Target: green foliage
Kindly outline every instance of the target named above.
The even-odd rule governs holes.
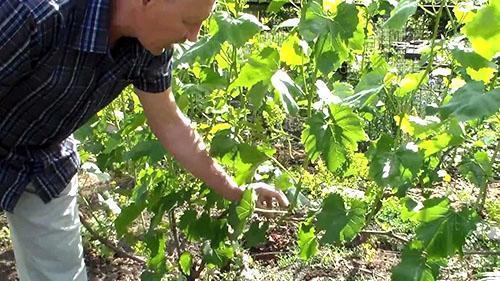
[[[231,87],[245,87],[250,88],[260,82],[262,82],[265,84],[269,84],[273,75],[278,68],[279,64],[279,54],[277,50],[271,47],[267,47],[257,53],[253,53],[248,59],[247,63],[243,66],[237,78],[231,85]]]
[[[349,242],[356,236],[363,226],[365,222],[364,220],[364,216],[366,209],[364,203],[355,200],[351,201],[350,205],[347,209],[343,198],[337,194],[331,194],[324,199],[321,211],[316,215],[317,221],[316,225],[319,230],[324,230],[325,232],[320,241],[323,243],[328,243]]]
[[[397,7],[392,11],[389,19],[384,23],[384,27],[398,30],[402,29],[408,20],[410,16],[414,14],[417,10],[418,0],[403,0],[399,1]]]
[[[247,222],[252,214],[255,208],[255,191],[252,189],[248,189],[244,191],[241,201],[240,199],[239,205],[234,204],[230,210],[229,218],[229,222],[233,229],[233,233],[231,235],[234,240],[238,239],[241,234],[242,234]]]
[[[254,221],[250,226],[248,230],[245,234],[244,236],[245,240],[245,245],[248,247],[254,247],[266,242],[266,233],[269,227],[269,222],[261,223]]]
[[[185,275],[189,275],[191,270],[192,264],[193,263],[191,254],[188,252],[183,252],[179,259],[179,263],[182,271]]]
[[[402,262],[395,267],[394,266],[393,273],[391,279],[394,281],[401,281],[405,280],[412,281],[432,281],[437,280],[438,270],[439,267],[437,263],[427,259],[418,251],[412,249],[403,251]]]
[[[370,176],[379,186],[386,187],[397,188],[400,194],[404,194],[411,185],[418,174],[423,163],[423,156],[421,151],[415,151],[414,144],[405,145],[395,150],[394,140],[389,136],[384,134],[379,139],[375,145],[370,150],[371,157]]]
[[[332,104],[327,107],[327,114],[319,112],[312,116],[307,123],[307,125],[302,134],[302,141],[311,160],[314,161],[321,155],[330,171],[335,171],[341,168],[347,160],[348,153],[356,150],[358,142],[366,139],[359,117],[354,114],[351,109],[345,106]]]
[[[445,119],[452,115],[461,121],[465,121],[483,117],[487,117],[497,112],[500,108],[500,88],[485,93],[484,86],[481,82],[470,82],[456,92],[448,103],[444,105],[440,108],[440,113]]]
[[[298,237],[298,244],[300,252],[299,254],[300,258],[304,260],[308,260],[317,253],[318,246],[318,242],[315,234],[315,230],[313,226],[305,224],[301,224],[299,228]]]
[[[500,52],[500,22],[497,20],[500,16],[500,3],[497,1],[490,1],[490,4],[480,9],[471,22],[467,23],[465,27],[464,26],[465,33],[471,42],[472,46],[477,53],[487,59],[491,59],[497,52]]]

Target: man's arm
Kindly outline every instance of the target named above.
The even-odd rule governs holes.
[[[214,159],[210,157],[206,150],[201,138],[190,126],[190,121],[180,110],[177,106],[173,95],[169,89],[163,93],[157,94],[146,93],[136,89],[141,102],[150,127],[163,145],[188,171],[214,189],[220,195],[230,200],[236,201],[241,198],[242,191],[234,181]]]
[[[159,94],[147,93],[136,89],[137,93],[142,104],[149,124],[152,130],[161,142],[185,168],[195,176],[203,181],[219,194],[227,199],[235,201],[240,200],[243,191],[235,182],[214,159],[210,157],[206,150],[201,138],[190,125],[190,121],[181,111],[178,107],[172,94],[169,89]],[[264,202],[268,208],[272,207],[272,202],[275,198],[281,207],[285,207],[289,204],[286,197],[283,193],[264,183],[256,183],[249,186],[256,191],[258,197],[256,202],[258,206],[264,206]]]

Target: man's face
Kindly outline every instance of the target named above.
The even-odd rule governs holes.
[[[170,48],[173,44],[183,42],[187,40],[192,41],[196,41],[203,21],[208,18],[213,8],[215,0],[142,0],[143,4],[140,9],[137,21],[136,20],[137,37],[141,44],[154,55],[158,55],[162,53],[163,49]]]

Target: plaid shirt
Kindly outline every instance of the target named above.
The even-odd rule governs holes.
[[[111,0],[0,0],[0,210],[13,211],[16,203],[29,181],[34,184],[41,199],[46,203],[58,196],[78,170],[80,162],[71,134],[94,114],[115,99],[127,85],[132,84],[137,88],[146,92],[162,92],[170,86],[172,50],[158,56],[152,56],[135,38],[121,38],[111,49],[108,43]]]

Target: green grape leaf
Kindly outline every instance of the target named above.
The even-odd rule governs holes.
[[[239,18],[233,18],[229,13],[220,11],[213,14],[217,27],[214,28],[215,34],[201,38],[186,51],[176,63],[176,66],[182,63],[186,63],[191,64],[198,60],[202,65],[213,60],[215,56],[221,49],[222,44],[227,41],[232,45],[236,47],[240,47],[256,34],[263,30],[269,29],[252,15],[243,13]]]
[[[250,88],[261,81],[265,84],[269,84],[272,76],[275,73],[279,66],[279,52],[275,49],[270,47],[266,47],[261,51],[257,53],[253,53],[248,59],[246,63],[242,68],[238,76],[229,87],[229,91],[230,90],[236,87],[243,87]]]
[[[190,275],[191,270],[193,263],[192,255],[188,252],[183,252],[179,259],[179,264],[183,273],[186,275]]]
[[[205,212],[198,216],[197,212],[191,209],[185,211],[183,215],[180,218],[179,227],[183,232],[188,240],[193,241],[199,241],[205,239],[210,240],[212,244],[216,245],[224,240],[224,236],[228,234],[227,223],[223,220],[215,219],[210,216],[208,212]]]
[[[461,121],[465,121],[478,118],[487,117],[497,112],[500,108],[500,88],[493,89],[493,90],[484,94],[484,85],[482,82],[472,81],[456,91],[450,101],[446,104],[440,107],[440,113],[444,120],[452,115]]]
[[[400,193],[404,193],[407,187],[418,174],[423,164],[423,154],[414,144],[410,143],[397,149],[393,149],[394,141],[391,136],[384,134],[379,139],[370,149],[369,153],[371,157],[371,162],[369,172],[370,177],[380,186],[384,187],[389,186],[394,188],[398,188]]]
[[[154,198],[150,203],[149,201],[148,211],[155,213],[151,220],[150,228],[154,228],[159,225],[162,219],[165,212],[170,212],[178,202],[184,200],[185,195],[183,196],[182,192],[173,192],[164,196],[153,194]],[[157,200],[154,199],[158,198]]]
[[[318,242],[315,233],[314,227],[311,225],[307,225],[303,223],[299,226],[298,235],[299,257],[303,260],[308,260],[315,255],[318,249]]]
[[[225,154],[222,159],[221,162],[229,167],[231,170],[235,171],[235,178],[236,182],[240,185],[247,183],[249,183],[252,179],[258,166],[268,159],[268,155],[273,155],[275,152],[275,150],[262,148],[263,147],[254,147],[250,145],[246,144],[238,144],[235,152]]]
[[[452,54],[455,59],[464,67],[471,67],[472,69],[479,70],[482,68],[488,68],[488,67],[496,69],[498,66],[494,63],[485,59],[485,58],[474,52],[470,52],[464,51],[456,48],[452,50]]]
[[[286,191],[291,188],[295,187],[295,183],[296,184],[290,174],[286,172],[276,177],[274,181],[274,186],[280,190],[285,191]]]
[[[398,4],[395,9],[391,12],[391,16],[383,25],[383,27],[395,30],[401,30],[404,26],[408,20],[410,16],[411,16],[416,12],[418,4],[418,0],[403,0],[398,2]]]
[[[305,12],[302,13],[300,21],[298,27],[299,33],[303,39],[309,42],[314,41],[318,37],[329,32],[329,26],[331,23],[331,18],[330,20],[323,10],[321,1],[315,0],[310,0],[306,5]]]
[[[192,241],[196,241],[200,239],[202,237],[203,233],[205,230],[204,226],[201,226],[198,222],[198,215],[196,211],[192,209],[188,209],[190,210],[186,210],[180,218],[179,224],[179,228],[184,232],[188,240]]]
[[[269,227],[269,222],[261,223],[260,224],[257,220],[250,225],[249,229],[244,235],[245,245],[248,247],[255,247],[260,245],[265,242],[266,242],[266,233]]]
[[[241,200],[237,204],[232,204],[232,205],[229,211],[229,222],[232,228],[233,228],[233,232],[232,236],[233,240],[238,239],[241,234],[242,234],[245,227],[255,208],[256,197],[254,189],[248,189],[244,191],[244,192]]]
[[[293,81],[287,73],[282,70],[278,70],[271,78],[271,82],[279,96],[280,101],[281,101],[286,112],[292,116],[295,116],[298,112],[299,108],[293,96],[304,96],[302,89]]]
[[[423,223],[428,223],[436,220],[446,215],[446,214],[450,209],[450,201],[446,198],[433,198],[423,201],[423,208],[418,211],[415,216],[417,220]]]
[[[398,115],[397,119],[397,123],[400,123],[402,131],[411,136],[420,139],[425,139],[439,131],[439,129],[442,125],[441,120],[435,116],[425,116],[425,118],[421,118],[417,116],[412,116],[404,115],[401,119]]]
[[[145,241],[146,245],[150,252],[150,256],[148,262],[148,267],[156,271],[161,271],[166,272],[166,262],[165,264],[166,257],[165,253],[166,249],[166,238],[164,232],[156,231],[151,231],[151,230],[146,233],[145,237]]]
[[[212,264],[220,268],[226,265],[234,256],[234,248],[222,242],[215,248],[211,247],[210,243],[205,243],[202,250],[203,254],[203,260],[208,264]]]
[[[466,24],[463,29],[465,33],[470,41],[475,52],[488,60],[492,59],[497,54],[500,52],[500,21],[498,20],[500,17],[500,1],[490,1],[490,4],[480,9],[471,21]]]
[[[421,79],[424,78],[422,84],[426,83],[428,79],[427,77],[422,76],[426,73],[422,72],[417,72],[419,73],[412,73],[406,74],[404,78],[399,82],[399,86],[394,93],[395,96],[401,97],[405,97],[407,94],[417,90],[417,87]]]
[[[148,156],[152,162],[157,162],[163,159],[163,158],[166,153],[166,151],[161,143],[157,140],[149,140],[140,142],[134,147],[129,151],[125,152],[124,156],[124,160],[131,160],[136,161],[141,158]]]
[[[358,108],[362,107],[366,105],[371,101],[373,96],[377,94],[384,88],[384,84],[383,80],[385,75],[385,73],[378,70],[366,74],[362,76],[359,82],[356,86],[354,90],[355,94],[343,100],[343,102],[349,105],[352,105]]]
[[[237,148],[238,143],[237,142],[234,138],[231,129],[225,129],[217,132],[212,139],[210,149],[210,154],[214,156],[221,157],[232,151],[236,148]]]
[[[285,4],[289,2],[289,0],[271,0],[266,10],[267,12],[274,13],[278,12]]]
[[[460,172],[463,175],[478,187],[484,188],[488,182],[489,179],[492,175],[492,165],[486,151],[477,151],[474,155],[472,159],[468,157],[464,158],[462,162],[459,167]]]
[[[314,53],[317,67],[326,77],[330,72],[335,71],[341,66],[344,61],[348,59],[349,53],[345,51],[344,45],[337,35],[326,34],[318,38],[318,45],[322,47]]]
[[[238,220],[245,223],[252,214],[255,208],[255,200],[256,200],[255,196],[255,191],[252,189],[248,189],[244,191],[242,198],[236,208],[236,214],[238,218]]]
[[[331,26],[331,30],[341,38],[345,41],[349,40],[353,37],[354,33],[357,29],[359,19],[358,18],[358,11],[354,3],[341,2],[337,7],[337,12],[334,18]]]
[[[320,212],[316,216],[317,221],[315,226],[320,230],[326,231],[320,241],[323,243],[328,243],[349,242],[357,235],[365,223],[364,218],[366,208],[364,203],[353,199],[348,209],[347,210],[343,199],[339,194],[330,194],[323,200],[323,204]]]
[[[240,47],[256,34],[263,30],[269,29],[259,21],[254,15],[243,13],[237,18],[233,18],[228,12],[222,12],[220,11],[213,14],[213,18],[214,17],[219,29],[218,32],[224,34],[224,38],[232,45],[236,47]]]
[[[153,272],[149,270],[146,270],[142,272],[141,277],[141,281],[162,281],[164,274],[163,272]]]
[[[415,238],[424,251],[430,256],[435,257],[443,257],[443,258],[451,256],[458,252],[462,253],[462,248],[465,243],[465,239],[470,232],[475,229],[475,226],[478,221],[478,215],[472,209],[464,209],[457,213],[450,208],[444,213],[432,214],[435,219],[421,224],[417,229]]]
[[[445,132],[446,133],[442,133],[424,141],[420,142],[418,146],[425,152],[425,156],[426,158],[444,150],[450,146],[453,139],[453,136]]]
[[[330,171],[337,171],[346,161],[348,152],[356,150],[357,146],[357,142],[365,140],[366,136],[363,129],[359,118],[352,111],[349,107],[332,104],[329,107],[329,116],[319,113],[314,114],[308,121],[306,126],[302,134],[302,142],[310,159],[314,161],[320,156],[324,159]]]
[[[435,263],[430,262],[423,256],[421,252],[413,249],[404,249],[402,257],[400,263],[392,269],[392,273],[391,278],[392,281],[436,281],[438,274],[438,267]]]
[[[324,48],[321,53],[317,56],[316,63],[318,70],[326,76],[327,75],[331,72],[336,70],[340,67],[341,63],[338,53],[336,52],[332,49],[328,49]]]
[[[187,50],[186,50],[175,64],[174,67],[182,63],[192,64],[196,61],[199,61],[202,65],[212,60],[215,56],[220,50],[222,45],[224,42],[224,38],[222,33],[218,33],[212,36],[205,36],[200,39]]]
[[[266,97],[266,93],[268,92],[268,86],[262,82],[260,82],[252,86],[248,93],[248,99],[254,111],[258,109],[262,106],[264,102],[264,98]]]
[[[302,65],[308,62],[309,58],[307,54],[308,47],[306,42],[300,40],[297,34],[293,33],[288,36],[282,44],[280,50],[280,60],[290,66]]]
[[[127,233],[128,229],[128,227],[141,213],[146,207],[148,205],[144,204],[140,204],[132,203],[131,204],[121,210],[120,214],[118,216],[115,220],[114,223],[117,234],[120,237]]]
[[[354,90],[352,85],[344,82],[335,82],[332,87],[332,94],[341,98],[342,100],[351,96],[354,94]]]

